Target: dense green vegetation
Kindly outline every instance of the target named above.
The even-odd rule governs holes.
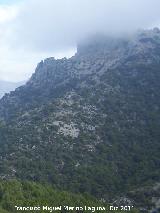
[[[45,184],[41,185],[33,182],[20,182],[16,180],[10,181],[0,181],[0,212],[3,213],[27,212],[33,213],[34,212],[52,212],[69,213],[73,212],[74,213],[79,212],[83,213],[84,212],[94,212],[98,213],[102,212],[106,213],[110,212],[109,210],[109,206],[102,202],[97,201],[96,199],[88,195],[83,195],[78,194],[78,195],[54,189],[53,186]],[[78,211],[78,208],[76,211],[76,207],[83,207],[81,208],[85,209],[85,205],[88,210]],[[65,206],[74,207],[74,210],[66,210]],[[26,208],[30,207],[31,210],[20,210],[22,206]],[[132,209],[129,213],[138,213],[138,211]],[[98,207],[103,207],[103,211],[101,210],[96,210],[100,208]],[[60,210],[55,210],[54,206],[55,207],[62,209]],[[34,208],[39,210],[32,210],[33,206]],[[124,211],[115,211],[118,213]]]

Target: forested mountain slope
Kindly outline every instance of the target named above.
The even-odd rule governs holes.
[[[99,213],[103,212],[108,213],[110,212],[110,206],[102,202],[98,201],[92,197],[87,195],[83,196],[80,194],[77,195],[75,194],[57,190],[52,187],[51,185],[47,184],[44,185],[32,182],[24,181],[19,181],[14,180],[10,181],[0,181],[0,212],[3,213],[28,212],[32,213],[37,212],[41,213],[44,212],[52,212],[59,213],[61,212],[66,213],[89,212],[94,212]],[[139,213],[135,209],[131,208],[131,213]],[[119,210],[118,209],[117,213],[123,212]]]
[[[134,204],[134,193],[139,188],[149,187],[152,192],[142,198],[146,201],[136,205],[148,208],[152,206],[152,197],[157,196],[157,191],[153,190],[154,186],[160,182],[160,71],[160,33],[158,29],[147,31],[142,31],[129,38],[121,39],[98,36],[82,43],[78,46],[76,55],[69,59],[59,59],[49,58],[39,63],[35,72],[25,86],[19,87],[16,91],[4,96],[0,101],[0,157],[0,175],[2,179],[17,178],[38,181],[47,181],[62,189],[82,193],[86,192],[109,201],[126,196],[131,196]]]

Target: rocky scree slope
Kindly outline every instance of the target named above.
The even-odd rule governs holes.
[[[27,179],[37,181],[48,181],[60,188],[76,192],[89,193],[99,198],[112,201],[119,197],[129,196],[130,192],[134,192],[139,188],[151,187],[160,182],[160,161],[159,157],[160,149],[160,82],[160,33],[158,29],[142,31],[130,38],[121,39],[98,36],[84,42],[78,46],[76,55],[69,59],[59,59],[49,58],[39,63],[35,72],[27,83],[9,94],[5,95],[0,101],[0,175],[2,179],[14,178]],[[148,195],[144,194],[144,201],[138,205],[149,209],[154,205],[153,198],[157,192],[153,192]],[[134,196],[132,196],[132,201],[134,204]]]

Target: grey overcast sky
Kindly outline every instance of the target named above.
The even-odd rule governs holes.
[[[12,81],[21,81],[29,78],[32,73],[33,73],[37,63],[42,59],[53,56],[59,58],[66,56],[69,57],[75,53],[76,47],[76,43],[80,40],[90,35],[97,33],[103,33],[116,35],[135,32],[137,29],[146,28],[151,28],[160,25],[160,15],[159,11],[160,5],[160,0],[0,0],[0,79]]]

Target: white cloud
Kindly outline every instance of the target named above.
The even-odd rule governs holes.
[[[78,40],[92,33],[99,32],[116,34],[130,32],[134,31],[138,28],[145,28],[153,25],[158,20],[160,20],[160,15],[159,11],[160,5],[160,0],[93,0],[44,0],[27,0],[23,12],[19,14],[19,19],[16,26],[16,32],[15,36],[20,45],[24,44],[24,43],[38,50],[60,50],[76,44]]]
[[[16,82],[28,79],[34,71],[37,63],[41,60],[47,57],[49,57],[53,55],[57,58],[61,58],[65,56],[71,57],[74,53],[74,50],[70,49],[66,51],[60,52],[61,51],[56,52],[48,51],[41,51],[33,50],[33,48],[26,45],[22,42],[23,38],[20,34],[15,31],[15,30],[17,26],[17,22],[19,22],[19,14],[22,13],[23,9],[25,5],[22,3],[23,4],[14,5],[0,6],[0,79],[8,81],[14,81]],[[22,43],[20,46],[18,40],[16,39],[20,39]]]
[[[0,25],[1,23],[3,24],[9,21],[10,21],[16,17],[18,12],[18,6],[13,5],[11,6],[8,5],[4,6],[6,5],[1,5],[0,8]]]
[[[81,39],[93,33],[100,32],[117,35],[121,33],[129,33],[133,32],[138,28],[147,28],[160,22],[160,15],[159,11],[160,5],[160,0],[79,0],[24,0],[19,3],[6,6],[0,6],[0,78],[16,81],[28,78],[34,70],[37,63],[42,59],[52,56],[61,57],[65,55],[72,55],[75,50],[76,43]]]

